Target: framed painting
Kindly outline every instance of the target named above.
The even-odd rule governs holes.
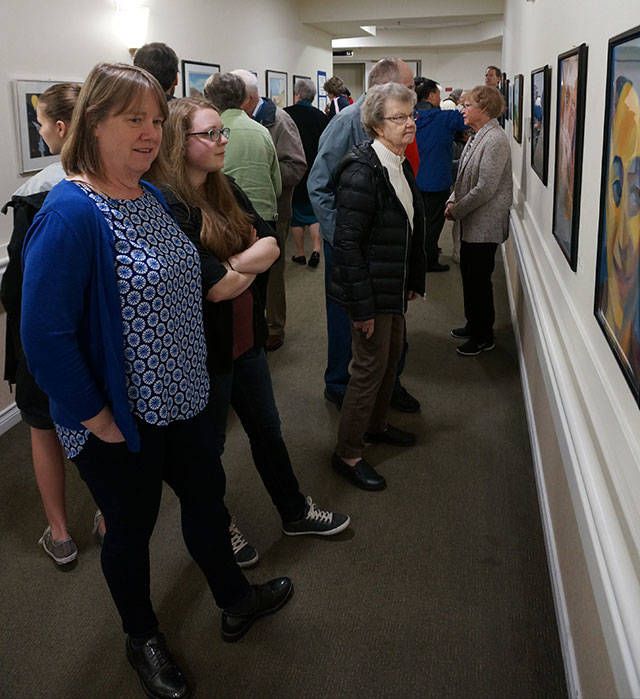
[[[551,84],[551,66],[546,66],[531,72],[531,81],[531,167],[546,187],[548,176],[550,104]]]
[[[599,225],[594,313],[619,364],[636,400],[640,405],[640,26],[610,39],[608,50]]]
[[[287,73],[285,72],[270,70],[266,70],[266,85],[267,97],[271,99],[279,108],[283,108],[288,105],[287,92]]]
[[[311,80],[310,76],[298,75],[293,74],[292,79],[292,96],[296,95],[295,94],[295,85],[297,81],[297,80],[302,79]]]
[[[59,156],[51,154],[45,142],[39,134],[40,125],[37,121],[36,109],[40,95],[48,88],[63,81],[15,81],[16,111],[16,121],[20,160],[19,165],[21,174],[37,171],[42,169],[50,164],[59,160]]]
[[[522,115],[523,95],[524,81],[522,73],[514,76],[513,101],[513,136],[518,143],[522,143]]]
[[[583,44],[558,56],[554,192],[552,233],[574,272],[577,267],[577,261],[584,130],[588,46]]]
[[[504,116],[506,120],[511,120],[510,110],[510,106],[511,98],[510,94],[512,90],[511,88],[511,84],[509,79],[504,79],[504,89],[503,96],[505,101]]]
[[[509,94],[508,103],[509,101],[508,110],[508,119],[513,121],[513,106],[514,98],[513,100],[514,90],[514,83],[509,83]]]
[[[204,93],[204,86],[207,80],[212,74],[220,72],[220,65],[216,64],[183,60],[181,61],[182,67],[182,78],[183,96],[188,97],[203,97]]]
[[[326,71],[317,70],[317,106],[324,114],[327,106],[327,94],[324,88],[324,84],[327,79],[327,75]]]

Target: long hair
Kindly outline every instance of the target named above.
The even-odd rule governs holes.
[[[163,138],[161,147],[167,166],[165,176],[158,172],[152,167],[149,178],[169,187],[183,203],[190,207],[198,207],[202,213],[202,225],[200,236],[203,246],[212,251],[221,261],[247,248],[250,244],[252,221],[249,215],[243,211],[237,202],[227,178],[221,171],[208,173],[204,185],[199,189],[195,189],[188,179],[186,155],[187,135],[192,127],[193,115],[198,108],[216,109],[207,101],[200,98],[182,98],[169,101],[169,116],[163,127]]]

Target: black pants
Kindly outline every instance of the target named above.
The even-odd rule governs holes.
[[[425,241],[427,268],[437,264],[439,261],[438,242],[445,220],[444,214],[446,202],[450,194],[450,189],[436,192],[421,192],[425,209],[426,234]]]
[[[462,241],[460,255],[460,268],[462,277],[465,315],[467,322],[466,328],[472,338],[478,342],[488,342],[493,341],[493,327],[495,319],[495,313],[491,278],[495,265],[495,255],[497,248],[497,243],[471,243]]]
[[[149,560],[149,540],[157,518],[161,497],[163,479],[170,485],[180,500],[183,538],[191,555],[203,572],[218,606],[227,607],[237,603],[249,593],[249,585],[234,560],[228,529],[230,519],[224,503],[225,478],[211,434],[211,426],[206,414],[202,413],[197,417],[162,427],[154,426],[138,421],[141,443],[141,452],[131,453],[124,443],[108,444],[91,435],[84,448],[74,461],[104,516],[107,528],[101,555],[103,572],[122,621],[125,633],[138,637],[150,635],[159,627],[150,599]]]

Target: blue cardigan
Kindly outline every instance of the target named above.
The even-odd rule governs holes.
[[[108,223],[95,204],[77,185],[65,180],[51,190],[28,232],[23,249],[24,278],[22,300],[21,337],[29,369],[42,389],[50,397],[50,412],[55,423],[73,429],[83,429],[81,422],[94,417],[107,405],[112,408],[116,424],[122,433],[130,450],[140,451],[140,439],[127,397],[120,296],[116,282],[114,236]],[[171,217],[165,202],[157,190],[146,182],[142,186],[155,195]]]

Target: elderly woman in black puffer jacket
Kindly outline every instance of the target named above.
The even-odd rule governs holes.
[[[424,214],[421,197],[409,163],[404,157],[404,149],[416,137],[413,110],[416,99],[414,92],[396,82],[370,88],[361,109],[362,123],[373,141],[356,146],[340,165],[336,174],[338,180],[333,272],[330,296],[345,307],[351,318],[353,360],[350,379],[343,403],[336,450],[332,458],[333,468],[358,487],[367,490],[380,490],[386,487],[386,480],[361,457],[365,443],[382,442],[398,446],[412,446],[416,440],[415,435],[394,427],[387,422],[387,415],[404,340],[404,316],[408,301],[425,292]]]

